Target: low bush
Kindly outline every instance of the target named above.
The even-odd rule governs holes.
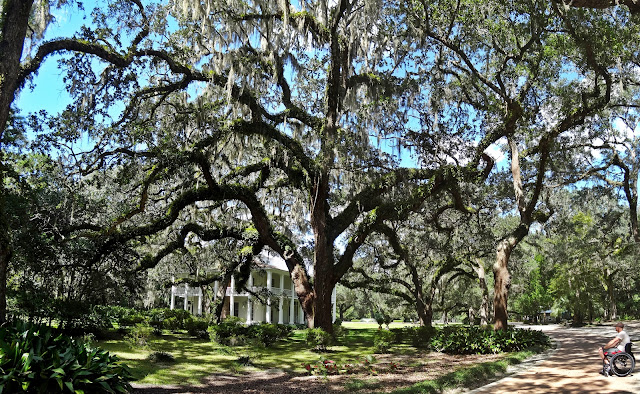
[[[262,345],[266,347],[270,347],[274,343],[282,339],[287,339],[291,335],[291,331],[287,329],[287,327],[283,325],[271,324],[265,323],[253,325],[248,328],[247,333],[247,337],[257,339]]]
[[[486,354],[518,351],[534,347],[546,347],[550,345],[549,337],[545,334],[539,331],[524,329],[510,328],[505,331],[496,331],[476,326],[447,326],[437,330],[431,341],[431,347],[435,350],[448,353],[461,354]]]
[[[156,308],[147,312],[148,319],[150,325],[157,329],[165,329],[175,331],[185,329],[188,321],[194,319],[190,312],[180,309]]]
[[[141,313],[131,308],[127,313],[119,317],[118,324],[122,327],[132,327],[136,325],[141,324],[146,320],[145,316]]]
[[[250,340],[254,340],[263,346],[269,347],[277,341],[290,338],[292,332],[292,328],[282,324],[277,324],[263,323],[247,326],[237,317],[229,317],[220,323],[209,328],[211,339],[221,344],[231,346],[241,345]]]
[[[152,327],[142,324],[137,324],[135,327],[131,328],[125,339],[131,346],[136,347],[141,347],[143,348],[147,346],[150,335],[151,336],[153,329]]]
[[[258,343],[268,348],[272,343],[276,341],[278,337],[278,333],[277,328],[274,324],[258,324],[247,327],[247,337],[251,338],[256,339]]]
[[[341,325],[342,321],[338,320],[336,320],[336,321],[333,325],[333,336],[335,340],[338,340],[343,337],[346,333],[346,328]]]
[[[209,323],[207,319],[197,317],[190,317],[189,319],[185,320],[184,325],[189,335],[204,339],[208,338],[208,334],[207,330],[209,326]]]
[[[170,353],[162,351],[155,351],[150,354],[147,359],[152,362],[159,363],[171,363],[175,362],[175,357]]]
[[[549,337],[542,332],[525,329],[510,328],[505,331],[494,331],[491,326],[472,326],[451,325],[440,328],[428,327],[408,327],[390,330],[394,333],[394,343],[406,343],[419,348],[430,348],[437,351],[456,354],[485,354],[518,351],[534,347],[548,347],[550,343]]]
[[[235,345],[237,341],[237,338],[246,338],[247,328],[239,318],[234,316],[228,317],[218,324],[212,326],[208,329],[211,339],[223,345]]]
[[[398,344],[403,343],[409,344],[418,348],[429,348],[431,343],[431,338],[435,335],[436,329],[432,327],[423,326],[421,327],[411,327],[395,328],[390,330],[393,334],[393,342]]]
[[[415,328],[415,334],[411,337],[412,345],[418,348],[427,348],[431,346],[431,341],[433,337],[436,333],[436,329],[434,327],[426,326],[423,326]]]
[[[374,348],[376,353],[386,353],[391,346],[394,340],[394,333],[388,330],[377,330],[374,334]]]
[[[116,356],[112,356],[108,352],[63,335],[56,334],[49,327],[40,327],[17,321],[11,325],[0,328],[0,392],[13,393],[25,392],[34,393],[84,392],[89,393],[111,393],[118,392],[125,393],[131,390],[129,382],[133,379],[128,367],[120,362]]]
[[[325,331],[320,328],[310,328],[305,331],[305,341],[308,346],[314,350],[322,352],[326,351],[328,346],[330,346],[333,342],[333,338],[331,334]]]

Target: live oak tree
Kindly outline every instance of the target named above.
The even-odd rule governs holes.
[[[53,19],[49,10],[75,2],[60,0],[56,1],[34,0],[7,0],[0,2],[0,75],[0,322],[5,321],[6,305],[6,288],[7,274],[12,253],[11,236],[7,214],[7,192],[5,182],[6,177],[11,176],[10,163],[6,163],[5,152],[7,141],[5,133],[10,124],[13,103],[17,94],[24,85],[39,69],[44,60],[52,55],[71,51],[89,54],[110,63],[125,64],[133,60],[135,47],[148,33],[147,24],[142,5],[138,0],[133,0],[122,3],[119,7],[121,26],[130,32],[135,31],[128,42],[129,47],[117,41],[112,47],[104,46],[99,33],[86,37],[57,38],[47,41],[42,41],[47,27]]]
[[[483,156],[483,149],[474,149],[462,164],[434,161],[416,169],[400,168],[381,142],[389,139],[391,148],[412,128],[412,105],[420,102],[431,81],[414,72],[423,58],[414,54],[415,44],[398,4],[341,1],[292,4],[288,2],[182,2],[156,7],[151,38],[140,43],[148,57],[120,69],[110,66],[96,71],[82,54],[68,60],[71,91],[79,99],[59,118],[50,120],[51,129],[72,125],[79,133],[88,131],[97,145],[89,152],[69,156],[70,163],[81,159],[81,175],[107,169],[121,173],[116,179],[135,197],[121,201],[121,213],[109,221],[89,223],[84,228],[97,227],[101,230],[77,236],[105,236],[99,251],[107,254],[116,244],[149,241],[167,245],[141,261],[138,270],[150,269],[170,253],[184,248],[185,239],[192,233],[207,243],[232,237],[245,241],[237,267],[246,267],[252,255],[267,247],[284,258],[309,325],[331,331],[331,292],[338,281],[351,268],[355,253],[372,234],[386,231],[386,221],[403,219],[431,197],[445,194],[460,202],[459,182],[484,180],[492,161]],[[208,223],[194,210],[215,217],[230,207],[236,209],[235,217]],[[310,250],[311,259],[304,259],[304,251]],[[447,141],[442,130],[439,141]],[[111,105],[120,101],[119,111]],[[161,22],[175,19],[175,25]]]
[[[477,237],[460,230],[471,226],[472,215],[465,210],[462,214],[453,210],[454,206],[443,205],[427,213],[423,210],[413,214],[404,222],[388,228],[384,233],[384,239],[371,240],[362,249],[359,262],[340,283],[352,289],[366,289],[395,296],[414,309],[422,326],[431,326],[435,308],[443,310],[446,288],[452,285],[461,277],[473,280],[481,278],[475,271],[479,269],[477,260],[481,251],[475,250],[469,241]],[[465,303],[465,309],[479,309],[486,325],[488,302],[485,298],[486,303],[478,306]],[[486,285],[481,290],[482,294],[487,290]]]
[[[632,28],[630,24],[620,24],[611,16],[620,10],[614,9],[605,14],[563,7],[554,2],[532,1],[514,3],[461,1],[457,2],[422,2],[413,9],[415,17],[411,22],[415,32],[428,42],[441,48],[441,53],[432,60],[440,71],[443,88],[430,115],[433,123],[446,118],[448,125],[460,122],[459,131],[469,133],[476,129],[485,130],[484,137],[475,139],[481,148],[500,138],[508,156],[513,193],[512,198],[520,220],[497,244],[494,270],[494,327],[501,330],[507,327],[507,302],[510,284],[509,257],[518,244],[528,233],[533,223],[546,221],[552,213],[544,198],[545,188],[556,165],[560,164],[570,152],[559,147],[570,143],[581,130],[588,130],[584,125],[610,103],[614,82],[622,78],[616,67],[616,59],[628,59],[625,47],[610,45],[615,42],[624,42]],[[462,112],[458,108],[470,108]]]
[[[630,298],[624,293],[632,293],[632,283],[638,280],[634,265],[637,255],[635,248],[628,247],[626,242],[628,221],[625,217],[625,209],[616,196],[615,192],[597,186],[571,192],[556,193],[558,212],[550,222],[545,225],[545,236],[539,248],[547,263],[553,264],[552,273],[551,290],[560,310],[563,306],[572,312],[574,324],[581,324],[586,317],[591,321],[596,316],[601,316],[607,319],[617,319],[619,311],[617,309],[621,301]]]

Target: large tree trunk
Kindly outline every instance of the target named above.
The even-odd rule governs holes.
[[[423,295],[422,295],[420,291],[416,298],[416,310],[418,314],[420,326],[432,327],[432,323],[433,315],[432,302],[425,302]]]
[[[231,273],[228,273],[219,284],[219,286],[212,302],[211,303],[211,308],[214,313],[214,322],[217,324],[221,322],[223,318],[223,313],[225,301],[226,291],[230,283]]]
[[[514,195],[520,217],[520,224],[511,234],[500,241],[497,246],[496,255],[496,261],[493,268],[494,276],[494,330],[506,330],[508,326],[508,314],[507,309],[508,295],[510,287],[510,276],[508,268],[509,259],[512,252],[519,242],[528,234],[530,225],[532,221],[531,217],[536,205],[542,186],[541,182],[536,183],[536,187],[533,194],[532,200],[527,204],[525,200],[519,157],[519,150],[516,142],[512,137],[508,137],[508,142],[511,153],[511,169],[514,191]],[[544,168],[542,162],[540,167]]]
[[[479,310],[480,324],[484,326],[488,324],[489,314],[489,294],[488,287],[486,281],[486,275],[484,267],[482,260],[477,259],[474,269],[478,277],[479,286],[482,292],[481,304]]]
[[[308,305],[309,311],[305,310],[309,327],[321,328],[329,333],[333,332],[332,308],[331,297],[336,281],[334,277],[334,247],[333,242],[328,235],[328,226],[329,208],[328,204],[329,186],[329,176],[325,172],[311,189],[310,201],[311,205],[311,226],[314,236],[314,265],[313,302]]]
[[[0,18],[3,22],[0,33],[0,324],[6,321],[6,286],[7,274],[11,256],[11,247],[9,233],[9,226],[6,209],[6,190],[4,184],[6,171],[4,159],[4,147],[2,143],[5,130],[9,119],[10,109],[15,97],[16,92],[19,86],[17,82],[24,43],[27,32],[28,22],[33,0],[8,0],[3,2],[2,14]]]
[[[521,224],[510,236],[502,240],[498,244],[496,254],[496,261],[493,267],[494,279],[494,330],[506,330],[508,326],[508,313],[507,309],[508,303],[508,295],[510,287],[510,274],[508,269],[508,265],[511,254],[517,245],[528,233],[528,226]]]
[[[605,282],[605,290],[607,294],[609,305],[608,312],[607,317],[611,320],[617,320],[617,307],[615,302],[614,293],[614,287],[613,274],[609,268],[606,269],[604,280]]]
[[[496,255],[496,262],[493,267],[494,279],[494,330],[506,330],[508,323],[508,313],[507,308],[508,294],[510,287],[510,275],[508,269],[508,264],[511,253],[519,241],[512,236],[502,240],[498,245]]]
[[[419,274],[415,265],[406,263],[409,270],[414,288],[414,296],[416,304],[416,310],[418,314],[420,326],[432,327],[433,312],[432,305],[435,292],[435,287],[433,281],[431,287],[429,296],[425,296],[423,289],[423,285]]]
[[[578,287],[575,291],[575,299],[574,306],[573,321],[572,325],[575,326],[581,326],[583,321],[583,313],[581,303],[581,293],[579,288]]]
[[[315,306],[315,313],[313,317],[313,327],[320,328],[332,334],[333,330],[332,307],[331,297],[334,285],[331,278],[331,271],[329,273],[317,270],[318,266],[316,264],[316,272],[314,278]]]

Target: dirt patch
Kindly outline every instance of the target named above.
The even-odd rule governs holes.
[[[431,353],[424,355],[376,355],[377,361],[369,367],[357,366],[358,373],[323,376],[292,374],[277,370],[248,372],[237,375],[212,375],[199,386],[151,386],[135,385],[136,393],[153,394],[166,394],[237,393],[335,393],[361,391],[389,392],[398,388],[410,386],[421,381],[434,379],[454,371],[459,368],[479,363],[496,361],[504,358],[504,355],[450,355],[439,353]]]

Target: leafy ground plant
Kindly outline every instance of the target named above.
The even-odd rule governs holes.
[[[16,322],[11,325],[0,328],[0,393],[46,393],[69,392],[78,394],[91,393],[125,393],[131,390],[132,375],[128,367],[119,361],[117,357],[104,350],[89,345],[80,340],[57,334],[50,327],[41,327],[21,322]]]

